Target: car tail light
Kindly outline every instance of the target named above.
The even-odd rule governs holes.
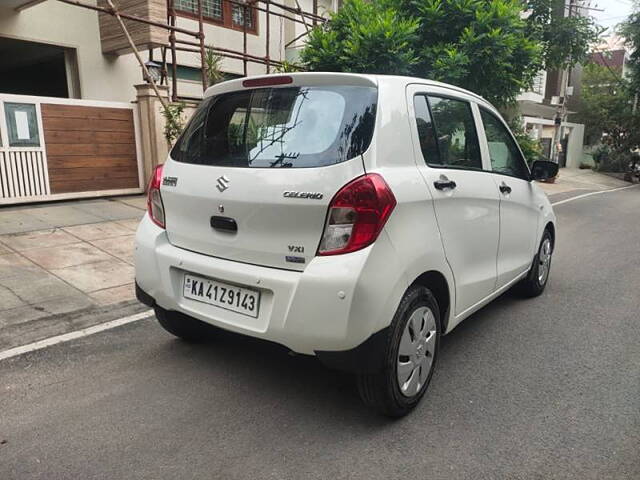
[[[333,255],[347,253],[359,250],[373,243],[377,238],[396,205],[396,200],[388,185],[379,174],[368,174],[354,180],[343,187],[334,197],[329,206],[327,220],[318,252],[319,255]]]
[[[149,182],[147,203],[149,216],[154,223],[162,228],[165,228],[165,215],[164,208],[161,196],[160,187],[162,183],[163,173],[163,165],[159,165],[155,167]]]

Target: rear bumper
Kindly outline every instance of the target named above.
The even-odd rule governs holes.
[[[374,245],[361,251],[342,256],[314,258],[302,272],[251,265],[207,256],[175,247],[169,243],[165,231],[153,224],[146,215],[139,226],[136,238],[136,289],[139,300],[148,305],[180,312],[220,328],[282,344],[295,352],[317,355],[327,363],[338,368],[353,370],[349,365],[360,362],[356,358],[368,358],[369,354],[361,355],[362,346],[376,333],[388,326],[395,311],[399,297],[406,287],[404,278],[395,259],[395,253],[386,235],[382,235]],[[182,297],[182,284],[185,271],[246,287],[261,290],[261,303],[258,318],[254,318]]]
[[[385,345],[388,328],[375,333],[362,343],[353,349],[336,351],[325,351],[315,350],[315,354],[325,366],[335,369],[355,373],[374,373],[380,370],[384,365],[384,357],[379,353],[383,351]],[[156,305],[154,299],[140,288],[136,282],[136,295],[139,301],[148,306],[154,308],[157,317],[161,319],[161,315],[166,315],[167,311]],[[179,315],[184,315],[181,311]]]
[[[155,307],[155,300],[140,287],[136,281],[135,286],[135,292],[137,300],[147,306],[151,307],[151,308]]]

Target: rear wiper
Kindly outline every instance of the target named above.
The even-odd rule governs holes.
[[[289,154],[283,153],[277,156],[273,162],[271,162],[270,167],[292,167],[294,163],[288,162],[283,161],[287,159],[295,160],[300,156],[300,152],[293,152]]]

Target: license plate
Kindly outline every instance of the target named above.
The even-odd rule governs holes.
[[[255,290],[239,287],[215,280],[188,274],[184,274],[183,297],[213,305],[249,316],[257,318],[259,310],[260,292]]]

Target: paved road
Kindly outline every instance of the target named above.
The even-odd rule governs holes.
[[[539,299],[523,301],[508,294],[478,313],[444,339],[440,364],[425,402],[411,416],[395,422],[364,411],[348,376],[328,372],[312,359],[290,357],[277,348],[227,335],[202,346],[189,346],[171,338],[149,320],[0,362],[0,441],[0,479],[180,479],[203,478],[240,479],[395,479],[639,479],[640,471],[640,188],[586,198],[559,206],[559,241],[548,291]]]

